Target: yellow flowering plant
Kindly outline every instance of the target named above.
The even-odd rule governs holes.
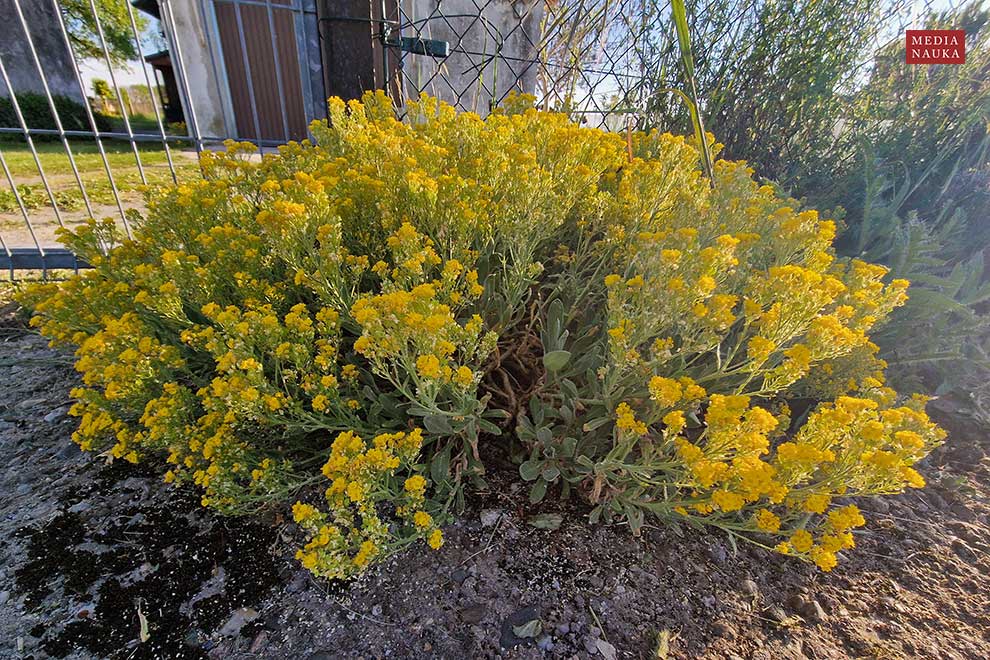
[[[757,184],[744,163],[716,162],[714,188],[700,175],[696,148],[680,137],[652,134],[636,136],[634,155],[621,171],[602,178],[594,210],[573,223],[540,291],[545,304],[539,312],[547,375],[533,396],[517,430],[528,451],[519,472],[533,483],[532,499],[542,499],[550,483],[559,482],[565,492],[576,486],[595,505],[591,516],[624,519],[637,534],[647,516],[721,528],[734,536],[813,561],[825,571],[836,565],[836,553],[853,545],[852,529],[866,523],[849,497],[895,493],[925,484],[913,466],[944,439],[944,433],[925,416],[923,396],[899,404],[897,394],[883,386],[883,367],[867,333],[906,300],[907,281],[885,282],[886,268],[856,260],[838,261],[832,249],[836,225]]]
[[[164,480],[198,485],[204,505],[232,515],[287,501],[306,538],[297,559],[318,575],[347,579],[387,554],[417,541],[439,549],[444,520],[462,505],[465,484],[483,485],[485,453],[497,442],[516,451],[536,502],[552,488],[578,493],[593,504],[592,518],[624,519],[637,532],[647,515],[715,527],[829,568],[864,521],[849,496],[898,492],[924,483],[913,466],[943,438],[916,398],[903,403],[887,388],[868,332],[906,298],[906,282],[886,282],[882,266],[836,260],[831,246],[836,226],[756,183],[743,163],[717,162],[713,187],[699,171],[697,144],[657,133],[620,136],[575,125],[562,115],[538,112],[519,99],[484,119],[426,98],[408,104],[402,122],[382,92],[347,103],[331,98],[328,119],[310,126],[315,142],[292,143],[260,158],[249,144],[228,143],[227,152],[202,155],[203,180],[153,191],[132,239],[123,239],[108,220],[63,234],[63,241],[94,267],[62,283],[32,286],[21,297],[52,344],[75,347],[81,379],[72,413],[81,419],[74,438],[83,448],[128,461],[164,459]],[[514,439],[492,440],[513,426]]]

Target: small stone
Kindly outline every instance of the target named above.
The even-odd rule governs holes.
[[[486,509],[481,512],[480,519],[483,528],[491,527],[498,523],[503,515],[503,511],[499,509]]]
[[[824,622],[828,618],[825,610],[818,600],[811,600],[805,608],[804,613],[806,617],[814,621]]]
[[[596,646],[599,653],[607,660],[616,660],[617,654],[617,649],[610,643],[602,639],[598,639],[596,642]]]
[[[711,629],[714,634],[719,637],[725,637],[731,639],[735,636],[735,632],[732,627],[723,621],[717,621],[711,625]]]
[[[4,604],[8,601],[10,596],[10,592],[7,590],[2,590],[4,591],[0,591],[0,605]]]
[[[754,580],[748,579],[744,579],[740,584],[740,589],[743,594],[755,597],[759,594],[759,590],[757,585]]]
[[[50,412],[43,417],[43,421],[50,424],[55,423],[66,417],[66,408],[59,408]]]
[[[878,513],[884,514],[889,512],[890,506],[885,497],[879,496],[871,499],[869,505],[872,510]]]
[[[257,634],[252,643],[249,649],[249,653],[257,653],[264,647],[267,642],[268,632],[264,630]]]
[[[478,580],[474,577],[466,577],[462,582],[460,588],[461,593],[470,596],[475,595]]]
[[[571,628],[569,623],[562,623],[556,627],[555,632],[557,636],[564,636],[570,632]]]
[[[305,589],[309,581],[307,573],[303,572],[298,572],[293,578],[291,582],[287,585],[286,590],[289,593],[299,593]]]
[[[515,634],[515,629],[526,625],[541,618],[540,608],[537,606],[529,606],[518,610],[503,620],[500,627],[500,633],[499,646],[503,649],[510,649],[527,641]]]
[[[462,569],[457,569],[451,573],[451,580],[459,585],[463,583],[465,579],[469,576],[468,572]]]
[[[459,616],[465,623],[472,624],[477,624],[482,620],[487,612],[487,608],[482,603],[473,603],[459,610]]]
[[[219,634],[223,636],[233,636],[238,634],[243,626],[257,618],[260,614],[252,608],[240,608],[234,612],[225,624],[219,629]]]
[[[537,640],[537,647],[541,650],[545,652],[552,651],[554,647],[554,643],[549,635],[544,635]]]
[[[582,643],[587,653],[593,656],[598,655],[598,650],[597,639],[593,637],[589,636],[582,637]]]
[[[15,490],[15,496],[24,496],[29,494],[32,490],[31,484],[20,484]]]
[[[184,642],[186,646],[198,648],[202,645],[201,632],[197,629],[190,629],[184,637]]]
[[[371,612],[372,616],[376,617],[380,617],[383,613],[383,609],[381,605],[376,604],[372,607]]]
[[[789,609],[799,614],[803,614],[805,612],[805,608],[808,606],[808,602],[802,594],[794,594],[787,599],[786,604]]]
[[[71,513],[76,514],[84,512],[91,508],[91,504],[87,501],[83,500],[69,507],[68,512]]]

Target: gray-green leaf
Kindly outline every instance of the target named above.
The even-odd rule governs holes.
[[[544,355],[543,360],[544,366],[548,371],[556,373],[566,365],[570,361],[571,353],[565,350],[555,350]]]

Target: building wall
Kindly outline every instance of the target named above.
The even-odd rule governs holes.
[[[221,37],[221,26],[214,0],[159,0],[173,65],[178,70],[177,50],[181,51],[181,58],[191,96],[191,103],[183,102],[188,124],[192,132],[187,105],[192,105],[201,135],[209,137],[251,137],[255,131],[243,130],[244,123],[253,121],[252,113],[242,111],[240,117],[234,113],[239,104],[232,98],[231,85],[239,85],[238,94],[247,94],[245,77],[227,69],[226,60],[237,63],[241,62],[238,31],[227,29],[228,44]],[[280,52],[283,67],[294,66],[296,71],[283,71],[283,85],[294,98],[286,105],[303,107],[305,125],[314,118],[325,116],[325,96],[321,72],[316,10],[313,0],[302,0],[299,5],[288,0],[274,0],[273,6],[297,6],[301,9],[290,13],[280,10],[275,11],[273,20],[295,34],[295,44],[278,43]],[[271,39],[265,9],[255,5],[244,5],[240,10],[247,40]],[[273,70],[254,69],[260,62],[254,61],[252,74],[256,84],[255,98],[271,96],[272,89],[257,89],[258,81],[275,75]],[[271,57],[269,44],[252,43],[250,53],[268,53],[262,58],[266,64]],[[220,12],[227,20],[236,15],[233,3],[224,2]],[[279,117],[259,117],[261,124],[275,122],[279,127],[278,135],[282,136],[279,112]],[[257,103],[259,111],[271,113],[271,109]],[[293,130],[293,137],[302,137],[298,128]],[[228,46],[237,52],[224,53]]]
[[[200,136],[222,138],[236,135],[236,124],[222,68],[222,60],[217,49],[214,27],[207,22],[211,17],[200,0],[159,0],[163,26],[169,46],[172,63],[178,75],[180,59],[185,76],[185,86],[179,80],[179,89],[187,125],[192,135],[193,128],[193,116]],[[191,98],[186,98],[186,88]]]
[[[437,15],[433,20],[423,20],[434,15],[439,0],[401,0],[405,23],[421,25],[421,38],[447,41],[455,51],[439,66],[439,60],[423,55],[403,54],[402,66],[406,81],[405,96],[412,97],[424,92],[455,105],[460,109],[473,111],[483,116],[489,113],[492,101],[498,102],[512,89],[530,94],[535,91],[539,67],[519,60],[536,60],[545,0],[495,0],[486,5],[472,0],[442,0],[442,14],[448,18],[444,20]],[[472,16],[477,13],[477,5],[482,4],[484,21],[458,15]],[[417,36],[414,30],[405,28],[402,36]],[[503,41],[500,49],[493,35],[502,35]]]
[[[81,102],[86,101],[73,74],[71,55],[60,29],[52,0],[19,0],[21,8],[31,32],[31,36],[52,94],[65,96]],[[27,41],[20,21],[17,16],[13,0],[0,0],[0,54],[14,89],[18,92],[45,93],[42,81],[27,46]],[[0,96],[9,97],[9,92],[0,81]]]

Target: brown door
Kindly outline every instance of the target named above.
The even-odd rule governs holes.
[[[224,64],[239,138],[274,141],[302,140],[307,134],[295,22],[296,13],[290,0],[253,0],[249,3],[236,0],[214,0]]]

